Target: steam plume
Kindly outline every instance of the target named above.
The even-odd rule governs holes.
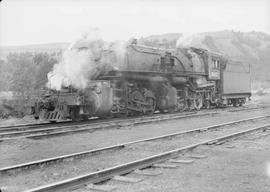
[[[86,88],[89,81],[93,79],[99,75],[100,71],[105,70],[109,68],[115,68],[119,69],[123,66],[125,57],[126,47],[125,43],[121,42],[110,43],[103,41],[96,33],[85,35],[80,39],[70,46],[63,54],[62,60],[54,66],[52,71],[48,75],[48,87],[53,89],[60,90],[62,86],[67,86],[71,85],[76,88],[81,89]]]
[[[198,45],[200,41],[204,36],[201,34],[188,33],[184,33],[177,41],[176,43],[176,47],[185,47],[194,46],[198,46]]]

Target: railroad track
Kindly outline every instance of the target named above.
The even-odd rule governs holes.
[[[171,119],[184,118],[203,116],[211,114],[216,114],[221,111],[217,110],[214,112],[207,112],[210,110],[205,110],[201,113],[193,112],[182,113],[164,114],[155,114],[151,116],[141,117],[135,117],[123,119],[114,119],[106,120],[94,119],[86,121],[76,122],[67,121],[63,122],[53,123],[29,124],[10,126],[0,127],[0,142],[11,139],[27,138],[36,139],[47,137],[63,135],[79,132],[90,131],[94,131],[98,129],[112,128],[130,125],[136,125],[146,123],[150,123],[156,121],[162,121]],[[270,106],[263,106],[261,107],[251,107],[241,108],[230,110],[232,109],[226,111],[230,112],[235,112],[249,110],[265,109],[270,107]],[[130,121],[136,121],[134,122],[128,122]]]
[[[240,131],[209,139],[193,144],[178,148],[140,159],[123,164],[108,168],[98,171],[92,172],[82,175],[64,180],[47,185],[42,186],[32,189],[26,191],[29,192],[40,192],[61,191],[65,191],[71,189],[79,188],[81,186],[85,184],[94,184],[102,182],[112,178],[116,176],[123,175],[134,171],[143,169],[148,168],[156,164],[172,159],[179,157],[180,154],[184,154],[187,152],[192,150],[197,147],[204,145],[210,145],[223,142],[251,133],[259,131],[265,131],[270,128],[270,124],[264,124],[266,125],[259,126],[242,131]],[[197,129],[197,131],[205,131],[211,127],[205,128]],[[169,135],[165,137],[172,137]]]
[[[94,118],[85,121],[73,122],[69,120],[60,122],[50,123],[48,122],[33,124],[34,123],[28,124],[11,125],[5,126],[0,126],[0,133],[11,131],[29,130],[32,129],[44,127],[70,126],[83,125],[91,123],[107,122],[111,121],[115,121],[115,119],[106,120],[102,119]],[[265,109],[270,107],[270,106],[260,106],[258,107],[240,107],[236,109],[235,108],[235,107],[220,108],[216,108],[216,112],[227,110],[229,112],[233,112],[249,110]],[[182,114],[182,115],[195,113],[197,112],[187,112],[185,113],[179,113]],[[200,111],[203,112],[209,111],[208,109],[206,110],[205,111],[204,109]],[[161,114],[155,114],[151,116],[159,115]],[[132,117],[130,118],[126,118],[129,119],[133,119]],[[162,114],[165,115],[169,115],[167,114]]]
[[[49,127],[43,128],[33,126],[20,128],[16,131],[13,131],[13,128],[8,128],[0,130],[0,142],[6,140],[24,138],[39,139],[39,138],[55,136],[64,135],[80,132],[93,131],[100,129],[105,129],[118,128],[124,126],[139,125],[143,124],[169,120],[187,118],[206,116],[218,114],[217,112],[212,112],[200,113],[190,112],[192,113],[181,114],[181,113],[157,115],[142,117],[124,119],[118,120],[114,120],[90,123],[76,124],[58,126],[54,127]],[[18,129],[17,127],[14,129]]]
[[[172,116],[178,115],[183,116],[192,117],[191,114],[195,114],[196,112],[188,112],[186,113],[181,113],[165,114],[159,115],[161,114],[155,114],[151,116],[143,117],[133,117],[124,119],[112,119],[108,120],[100,119],[91,119],[86,121],[74,122],[68,121],[53,123],[28,124],[24,124],[11,126],[0,126],[0,141],[16,137],[39,138],[47,136],[61,135],[67,133],[65,134],[76,132],[87,131],[87,129],[78,129],[78,127],[93,126],[109,123],[115,124],[127,121],[128,120],[133,120],[145,118],[146,119],[159,118],[163,115],[165,119],[168,116]],[[232,109],[226,110],[229,112],[234,112],[250,110],[263,109],[269,108],[270,106],[263,106],[261,107],[245,107],[236,109]],[[66,131],[62,131],[50,134],[52,132],[65,129],[69,129],[70,128],[73,130]],[[220,110],[216,110],[214,113],[220,112]],[[203,112],[208,112],[208,110],[204,110]],[[222,108],[221,111],[225,111]],[[194,115],[195,118],[198,115]],[[200,114],[199,116],[204,116]],[[40,134],[43,132],[45,134]]]
[[[11,173],[15,173],[18,171],[26,170],[27,169],[32,169],[41,166],[48,165],[54,163],[62,162],[69,159],[75,159],[80,158],[98,153],[116,149],[123,148],[127,146],[132,145],[139,143],[152,141],[169,138],[175,137],[181,135],[199,132],[207,131],[220,128],[224,128],[226,126],[257,120],[265,119],[270,117],[270,115],[265,115],[267,116],[261,116],[233,121],[225,123],[213,125],[210,126],[193,129],[186,131],[182,131],[169,134],[162,135],[160,136],[147,138],[119,144],[101,148],[84,151],[65,155],[49,158],[31,162],[16,165],[0,168],[0,174]]]
[[[76,122],[69,120],[58,122],[51,123],[51,122],[38,123],[20,124],[16,125],[0,126],[0,133],[9,132],[14,131],[27,130],[35,129],[43,127],[54,127],[69,126],[73,126],[86,125],[94,123],[109,122],[118,121],[122,119],[118,118],[105,119],[95,118],[89,118],[91,119]],[[194,114],[198,112],[196,111],[190,111],[192,112],[176,113],[170,113],[173,114],[180,114],[185,115]],[[156,113],[154,114],[146,117],[154,117],[160,115],[164,115],[164,116],[169,115],[171,114],[164,114]],[[135,119],[139,117],[134,116],[136,117],[126,117],[125,120],[128,119]]]
[[[233,109],[228,110],[228,112],[234,112],[245,111],[254,110],[265,109],[270,108],[270,106],[262,106],[258,107],[247,107],[243,108],[245,107],[241,108]]]

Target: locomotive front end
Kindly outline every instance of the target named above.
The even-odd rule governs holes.
[[[43,119],[52,122],[71,119],[73,121],[77,121],[91,117],[103,117],[110,113],[112,107],[113,99],[112,93],[112,89],[109,81],[100,80],[90,81],[88,87],[82,90],[78,90],[70,87],[63,88],[59,91],[51,91],[46,93],[41,96],[33,103],[32,108],[32,112],[36,120],[37,119]]]

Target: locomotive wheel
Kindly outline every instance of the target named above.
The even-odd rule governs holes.
[[[210,109],[211,105],[209,100],[205,100],[204,105],[205,109]]]
[[[149,114],[153,114],[155,111],[156,106],[156,102],[154,98],[148,97],[147,99],[146,97],[147,108],[147,112],[145,113]]]
[[[182,99],[177,102],[176,111],[180,111],[181,112],[185,110],[186,110],[187,104],[187,102],[183,99]]]
[[[232,101],[233,107],[237,107],[238,102],[236,101],[238,100],[234,99]]]
[[[132,92],[130,96],[131,98],[129,103],[132,108],[137,109],[134,111],[142,111],[140,112],[144,113],[144,109],[145,110],[141,103],[145,102],[144,101],[144,98],[141,92],[137,90],[136,90]]]
[[[72,121],[80,121],[79,107],[72,107],[70,110],[70,114]]]
[[[239,103],[239,107],[243,106],[243,102],[240,101]]]
[[[190,111],[195,109],[195,100],[193,99],[187,99],[187,107],[188,111]]]
[[[203,104],[203,99],[201,94],[199,93],[198,92],[195,96],[195,99],[193,100],[194,102],[194,107],[196,110],[200,110],[202,108]]]
[[[86,115],[82,115],[82,120],[86,121],[86,119],[87,121],[89,117]]]

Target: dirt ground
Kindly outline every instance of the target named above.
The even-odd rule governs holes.
[[[10,191],[21,191],[17,189],[23,189],[32,188],[37,186],[46,184],[70,178],[71,177],[88,173],[106,168],[115,166],[120,164],[130,162],[139,159],[151,156],[163,152],[192,144],[206,140],[216,138],[216,137],[232,133],[254,127],[270,123],[270,118],[264,120],[256,121],[228,126],[226,128],[217,130],[191,134],[180,136],[174,138],[154,141],[150,142],[144,142],[124,147],[126,148],[106,152],[75,160],[56,164],[29,171],[25,171],[20,173],[8,176],[3,177],[1,182],[9,186]],[[167,127],[171,127],[176,126],[167,122]],[[12,187],[10,186],[16,182],[17,188]]]
[[[94,132],[87,132],[68,135],[56,137],[40,139],[39,140],[25,139],[5,141],[0,143],[1,154],[0,159],[0,167],[31,161],[47,158],[60,155],[98,148],[120,143],[166,134],[193,129],[236,120],[265,115],[269,114],[270,109],[266,109],[264,110],[260,110],[240,112],[227,112],[212,116],[207,116],[183,119],[157,123],[134,126],[124,127],[117,129],[102,130]]]
[[[35,123],[41,123],[46,121],[36,120],[32,117],[34,116],[29,116],[31,115],[27,116],[26,116],[22,118],[18,118],[10,117],[6,119],[0,119],[0,126],[18,125],[21,125]]]
[[[210,134],[209,132],[202,133],[192,136],[188,135],[175,139],[144,143],[128,147],[119,151],[106,152],[106,153],[85,158],[44,167],[31,171],[3,177],[0,183],[1,186],[7,187],[8,191],[21,191],[21,189],[27,189],[65,179],[90,172],[114,166],[120,163],[124,163],[156,154],[166,150],[170,150],[211,138],[219,135],[237,131],[251,127],[250,123],[245,124],[230,126],[223,130],[221,133],[214,131]],[[60,152],[64,150],[66,151],[70,148],[75,151],[82,147],[82,143],[88,143],[87,147],[95,148],[94,145],[115,144],[122,140],[130,141],[132,137],[146,137],[146,135],[152,136],[154,133],[160,135],[160,132],[165,132],[175,130],[183,126],[179,126],[179,122],[184,122],[179,120],[178,121],[160,124],[145,125],[143,130],[150,130],[143,132],[146,134],[142,134],[142,127],[124,129],[116,130],[108,130],[111,134],[103,135],[108,131],[100,131],[93,135],[87,133],[82,139],[82,135],[71,135],[67,137],[76,139],[77,142],[63,142],[63,137],[55,138],[54,143],[49,143],[47,139],[43,141],[43,146],[40,141],[28,140],[24,140],[8,142],[3,145],[3,162],[8,165],[12,165],[14,160],[19,162],[23,160],[27,162],[27,159],[32,160],[51,153],[55,153],[55,155],[60,155],[54,151]],[[192,123],[200,121],[200,123],[210,123],[231,119],[232,114],[231,112],[228,118],[224,115],[209,119],[194,119],[184,123],[186,130],[192,128]],[[256,126],[269,123],[269,119],[266,120],[253,122]],[[100,138],[107,138],[107,141],[100,142]],[[87,140],[87,136],[92,138],[96,137],[98,139]],[[11,150],[7,150],[11,146],[15,147]],[[45,150],[41,154],[41,149]],[[256,115],[253,111],[252,116]],[[115,136],[109,139],[111,135]],[[78,138],[83,140],[79,142]],[[243,116],[247,117],[247,113]],[[17,186],[13,186],[15,182]]]
[[[1,153],[0,160],[0,167],[56,156],[76,152],[82,151],[135,140],[150,137],[181,131],[188,130],[205,126],[258,116],[270,114],[270,108],[250,111],[234,112],[223,112],[218,115],[169,121],[170,122],[161,122],[157,124],[148,124],[140,126],[132,126],[119,129],[104,130],[91,133],[82,133],[38,140],[24,139],[7,141],[0,143],[0,149]],[[0,187],[6,187],[8,191],[20,191],[20,186],[34,185],[48,183],[61,179],[70,177],[79,172],[77,165],[74,164],[70,169],[58,172],[58,170],[65,167],[51,166],[48,172],[46,168],[27,176],[23,180],[24,175],[17,176],[18,186],[12,186],[15,180],[10,177],[7,182],[0,182]],[[204,186],[204,182],[210,182],[202,175],[210,173],[209,178],[213,177],[214,185],[209,187],[202,191],[223,191],[219,188],[223,181],[214,180],[218,176],[223,172],[217,167],[213,167],[213,171],[209,170],[213,165],[206,163],[214,157],[213,164],[215,160],[221,165],[223,165],[222,159],[226,159],[227,150],[237,149],[237,147],[229,148],[224,147],[224,149],[217,147],[212,150],[221,150],[214,153],[212,157],[212,151],[207,151],[207,156],[211,156],[207,161],[203,160],[199,160],[198,162],[206,162],[205,167],[197,167],[201,172],[194,174],[192,170],[181,173],[187,176],[180,176],[186,179],[184,183],[179,181],[181,185],[188,186],[188,184],[192,185],[193,181],[198,181],[201,186]],[[167,180],[167,189],[157,184],[153,184],[149,183],[149,189],[142,184],[142,188],[138,187],[130,186],[130,188],[119,188],[119,191],[182,191],[177,189],[181,186],[175,184],[176,180],[172,176],[171,180]],[[253,155],[252,151],[240,150],[231,155],[237,159],[241,159],[242,155],[247,164]],[[259,102],[252,101],[251,105],[269,104],[269,97],[265,97]],[[99,169],[104,168],[108,165],[109,158],[106,159],[105,155],[100,161]],[[238,166],[242,167],[242,164],[238,162],[238,164],[231,160],[226,166],[230,165],[230,162],[235,168],[230,171],[239,170]],[[200,189],[200,188],[193,187],[184,191],[194,191]],[[262,154],[258,154],[256,158],[263,160],[263,151]],[[230,173],[224,172],[225,177],[231,178]],[[95,165],[85,161],[90,167]],[[40,173],[45,174],[40,179]],[[179,179],[177,172],[175,177]],[[111,154],[110,159],[115,157]],[[270,137],[264,137],[269,140]],[[269,146],[267,149],[269,154]],[[197,161],[193,165],[197,165]],[[37,179],[34,182],[33,178]],[[215,171],[217,172],[215,176]]]
[[[135,174],[129,174],[128,177],[143,178],[142,182],[131,184],[127,184],[111,181],[105,184],[116,186],[118,192],[190,192],[199,192],[197,191],[209,192],[269,192],[270,188],[270,135],[268,130],[267,135],[257,138],[250,138],[249,136],[218,146],[202,146],[193,151],[196,154],[206,155],[206,158],[202,159],[197,159],[191,164],[180,165],[180,167],[173,169],[151,169],[153,170],[162,172],[162,174],[158,176],[139,176]]]

